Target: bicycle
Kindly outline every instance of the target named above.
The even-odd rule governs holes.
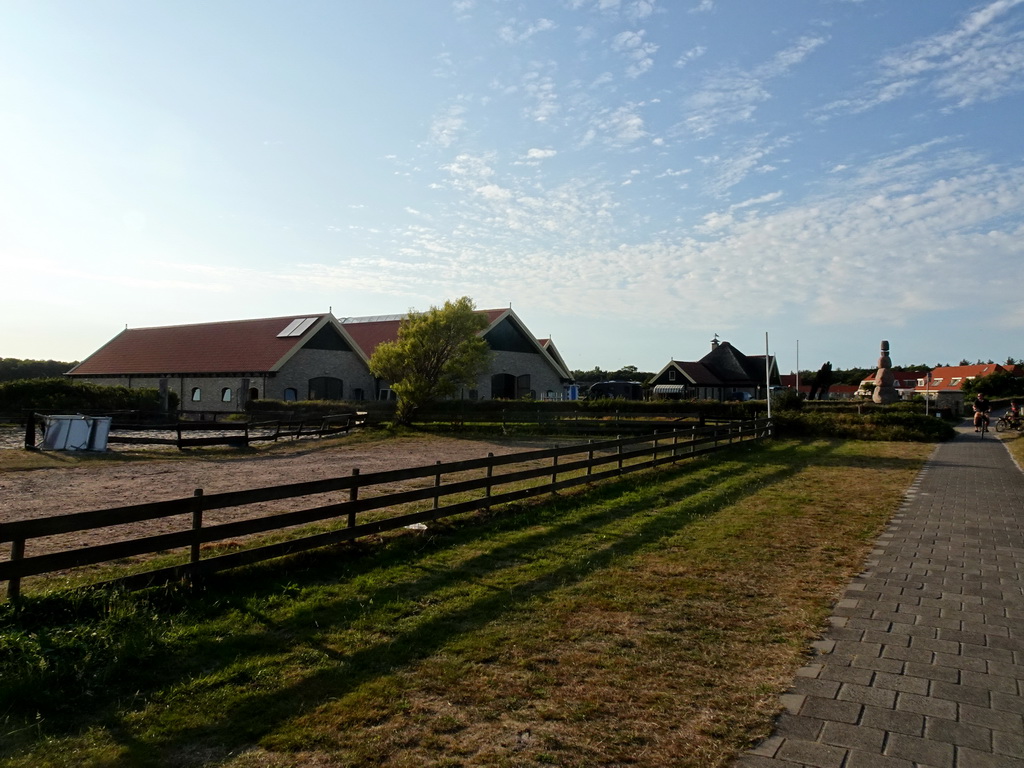
[[[1008,414],[1005,414],[998,419],[995,426],[996,431],[1000,433],[1009,430],[1024,431],[1024,424],[1020,417],[1014,417]]]
[[[980,417],[976,421],[976,432],[980,432],[980,438],[983,439],[985,434],[988,430],[990,420],[988,415],[985,413],[979,413]]]

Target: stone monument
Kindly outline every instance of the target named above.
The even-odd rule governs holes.
[[[874,381],[874,389],[872,395],[873,402],[880,404],[886,404],[897,402],[900,398],[894,384],[891,359],[889,355],[889,342],[884,339],[881,343],[881,352],[878,362],[878,366]]]

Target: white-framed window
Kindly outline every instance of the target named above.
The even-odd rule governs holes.
[[[673,368],[668,371],[668,380],[671,381],[675,381],[676,379],[676,372]]]
[[[232,401],[232,390],[228,387],[224,387],[221,392],[221,401],[227,403]]]
[[[954,386],[960,383],[962,379],[961,377],[953,377],[950,382],[950,384]]]
[[[201,401],[202,397],[202,393],[201,388],[197,387],[193,387],[191,391],[191,402],[197,402]]]

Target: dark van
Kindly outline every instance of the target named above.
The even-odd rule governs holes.
[[[588,399],[615,398],[633,400],[644,400],[644,395],[642,383],[631,381],[604,381],[593,384],[589,389],[587,395]]]

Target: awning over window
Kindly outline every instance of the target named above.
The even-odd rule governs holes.
[[[653,389],[654,394],[678,394],[683,393],[690,388],[685,385],[656,385]]]

